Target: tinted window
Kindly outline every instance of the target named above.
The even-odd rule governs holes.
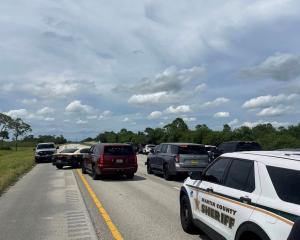
[[[194,145],[180,145],[178,148],[178,154],[194,154],[198,155],[203,154],[207,155],[208,154],[205,148],[205,147]]]
[[[225,186],[243,191],[252,192],[253,192],[255,188],[254,171],[254,165],[253,161],[234,159],[236,160],[232,160],[232,162],[228,171],[227,177],[225,182]]]
[[[63,150],[62,149],[61,153],[73,153],[79,149],[67,148]]]
[[[134,154],[133,149],[131,146],[105,146],[104,150],[104,154],[111,155],[132,155]]]
[[[226,169],[231,160],[227,158],[219,158],[218,160],[211,165],[205,173],[203,180],[206,181],[214,183],[221,184],[223,183],[223,177]]]
[[[167,147],[168,145],[167,144],[163,144],[161,148],[161,152],[164,153],[168,152],[167,151]]]
[[[37,149],[51,149],[55,148],[55,145],[53,144],[39,144],[37,147]]]
[[[284,201],[296,204],[300,204],[300,193],[299,189],[300,175],[300,171],[290,169],[286,169],[277,167],[267,166],[267,168],[275,189],[279,198]]]
[[[238,143],[238,144],[236,148],[236,151],[259,151],[261,150],[261,146],[258,143],[254,142],[242,142]]]
[[[81,153],[89,153],[89,148],[83,148],[85,149],[81,149],[80,152]]]

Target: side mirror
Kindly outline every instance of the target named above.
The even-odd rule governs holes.
[[[197,171],[195,172],[190,172],[189,175],[190,179],[195,180],[201,180],[202,178],[202,172],[201,171]]]

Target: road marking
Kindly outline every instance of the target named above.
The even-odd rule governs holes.
[[[103,219],[107,225],[113,236],[115,240],[123,240],[123,238],[121,234],[118,230],[117,228],[112,221],[109,215],[103,206],[101,202],[94,192],[84,176],[83,175],[79,169],[77,169],[77,172],[87,190],[92,199],[96,206]]]
[[[175,189],[179,191],[180,191],[180,188],[178,187],[172,187]]]

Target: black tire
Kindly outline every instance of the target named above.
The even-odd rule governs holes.
[[[165,164],[163,170],[163,175],[164,179],[168,181],[171,180],[171,176],[169,172],[168,166],[169,165]]]
[[[93,180],[97,180],[100,179],[100,175],[98,174],[97,173],[95,167],[95,165],[92,169],[92,178]]]
[[[236,235],[235,240],[270,240],[270,239],[263,229],[257,225],[253,223],[245,223],[239,228]]]
[[[126,174],[127,179],[133,179],[134,177],[134,173],[128,173],[130,174]]]
[[[149,161],[147,161],[147,173],[149,174],[153,174],[153,170],[152,169]]]
[[[83,163],[81,167],[82,171],[82,174],[87,174],[87,171],[84,164]]]
[[[191,208],[189,198],[186,196],[188,195],[183,195],[180,200],[180,218],[182,227],[185,232],[191,234],[195,233],[197,230],[196,226],[194,225],[193,220]]]
[[[63,169],[63,165],[59,164],[56,165],[57,169]]]

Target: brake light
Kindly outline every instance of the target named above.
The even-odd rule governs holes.
[[[98,164],[100,165],[98,166],[103,166],[104,160],[104,154],[101,154],[99,158]]]
[[[179,163],[180,161],[180,155],[176,155],[175,159],[176,163]]]

